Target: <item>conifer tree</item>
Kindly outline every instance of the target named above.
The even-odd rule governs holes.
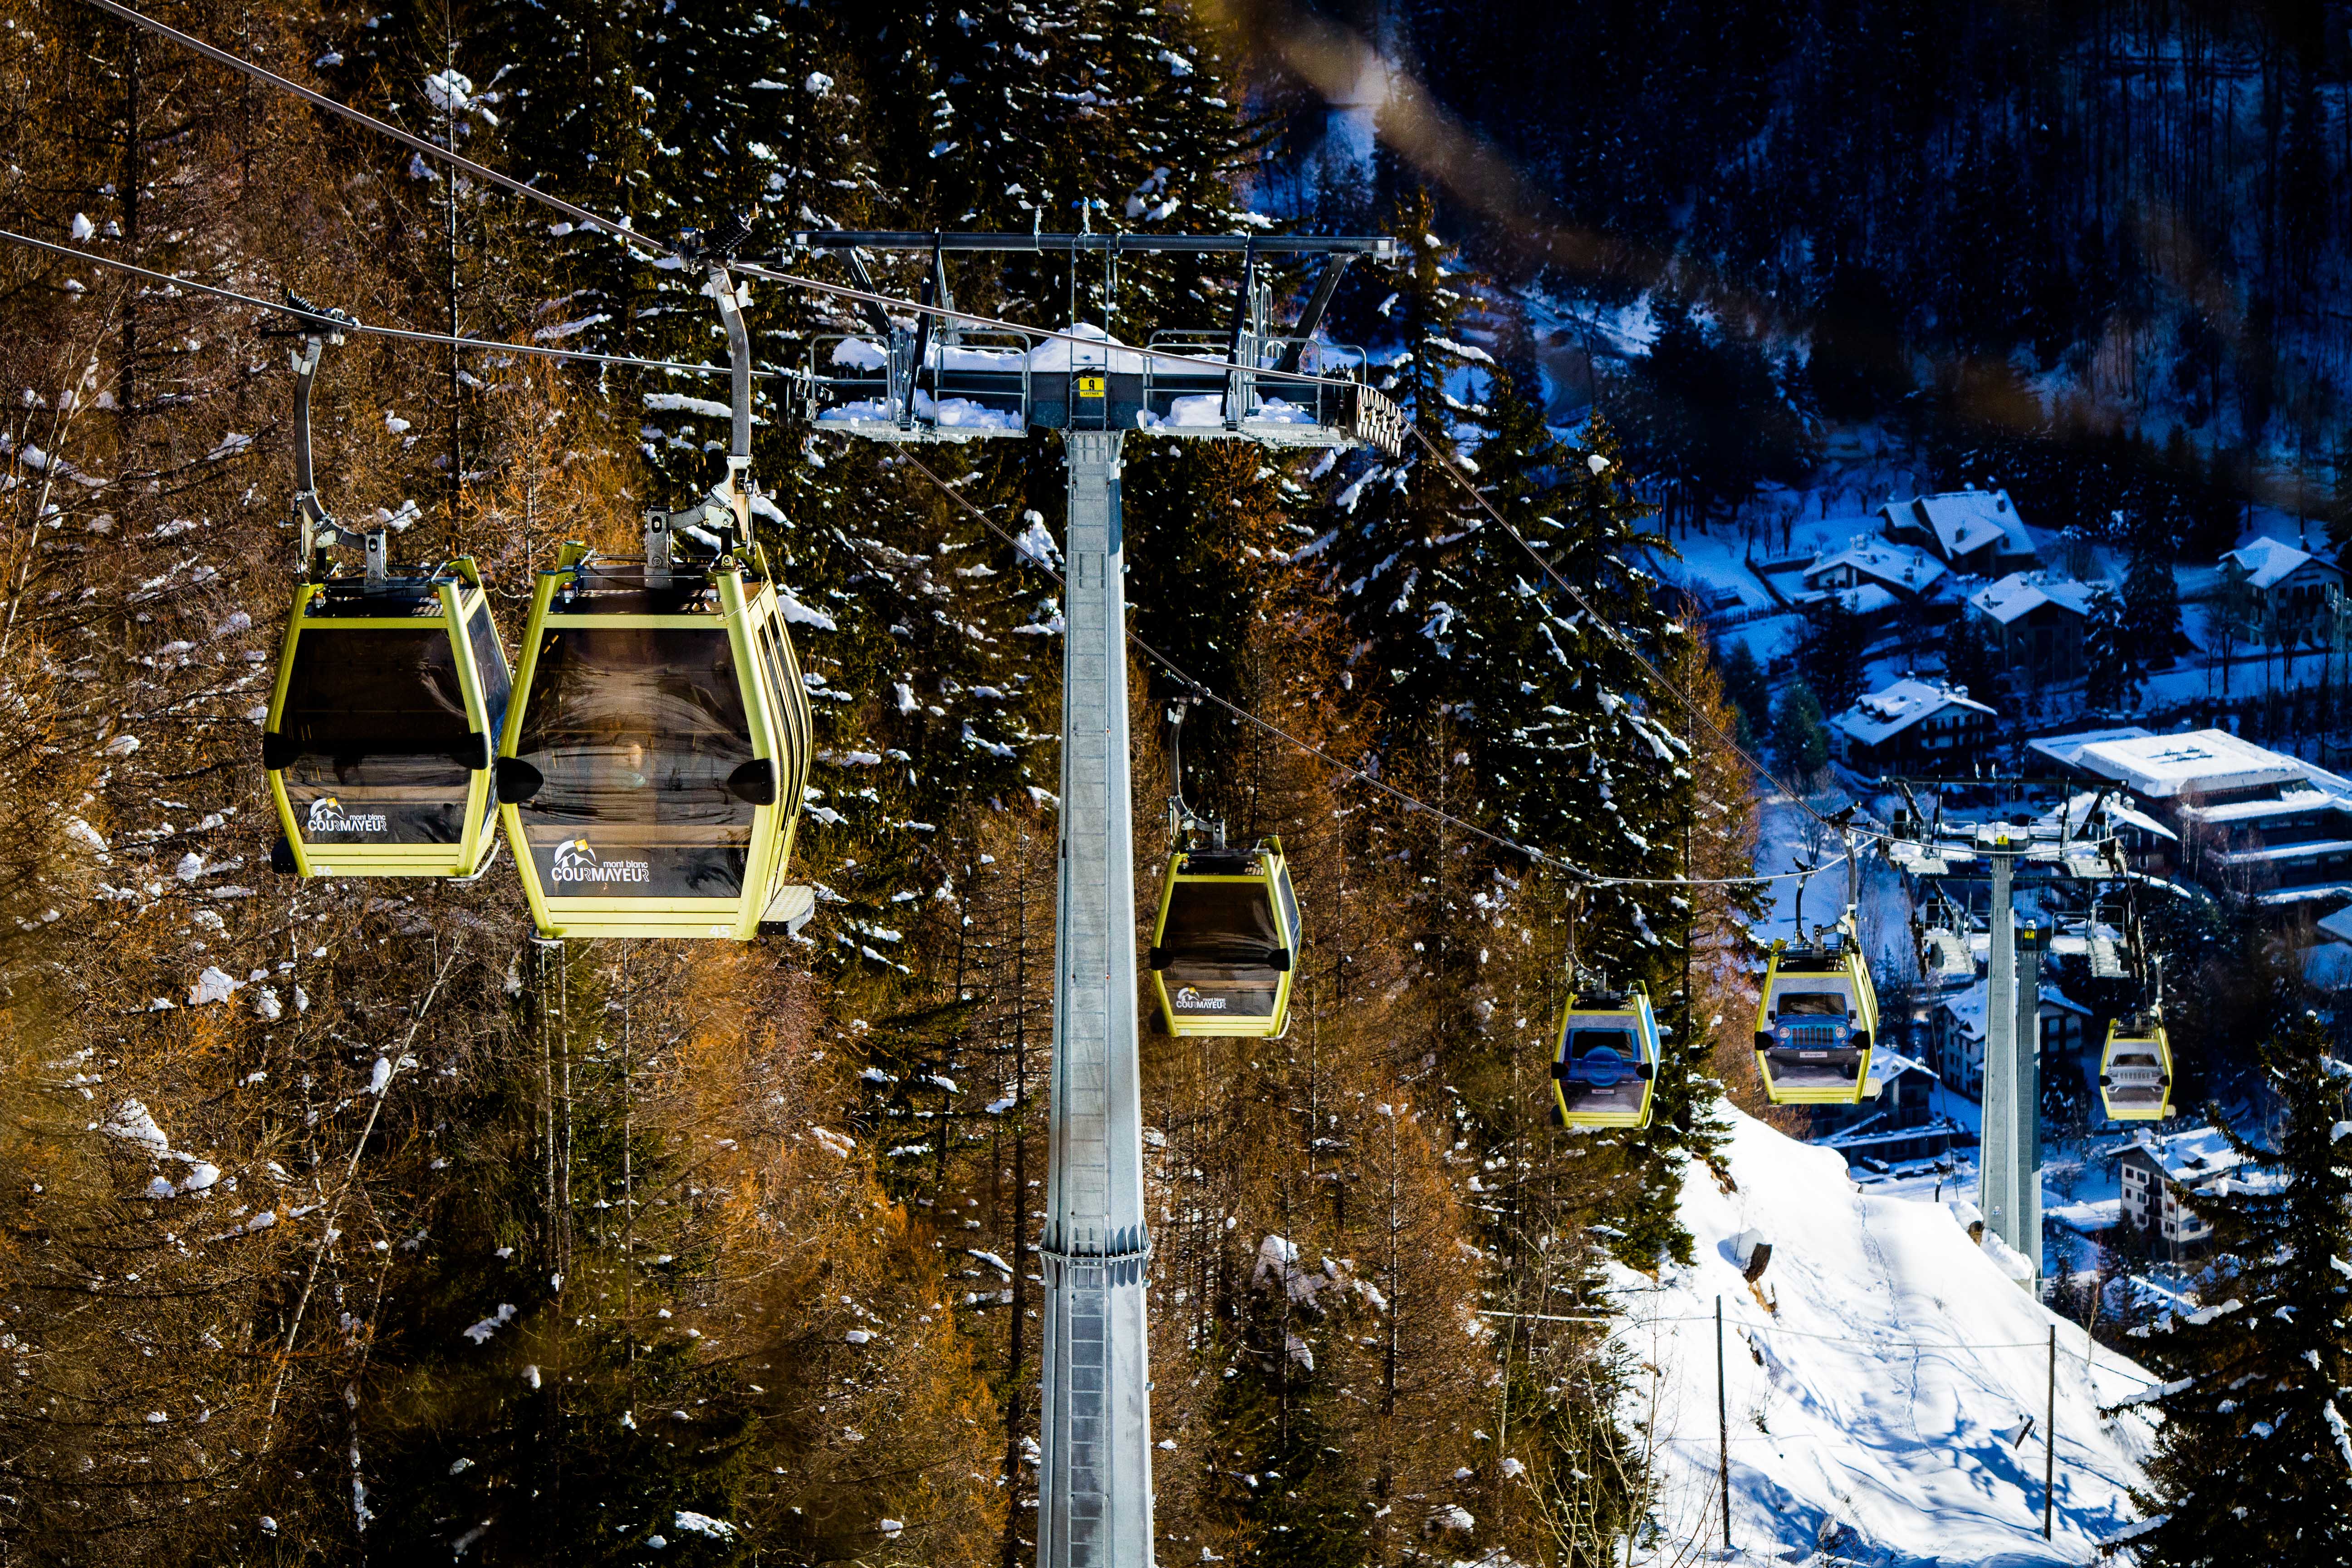
[[[2173,647],[2180,626],[2179,587],[2173,568],[2176,552],[2168,542],[2133,551],[2122,593],[2126,619],[2132,629],[2133,664],[2143,671],[2168,668],[2173,661]]]
[[[2330,1033],[2313,1013],[2283,1020],[2262,1055],[2266,1078],[2284,1110],[2275,1147],[2261,1148],[2225,1127],[2243,1171],[2186,1201],[2213,1226],[2225,1257],[2213,1282],[2200,1292],[2210,1304],[2149,1334],[2153,1361],[2180,1382],[2153,1402],[2165,1416],[2147,1491],[2134,1500],[2152,1521],[2132,1542],[2145,1562],[2168,1567],[2255,1561],[2311,1568],[2352,1560],[2352,1167],[2345,1163],[2345,1079],[2328,1054]]]

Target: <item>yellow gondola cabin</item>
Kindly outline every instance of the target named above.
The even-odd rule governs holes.
[[[1590,988],[1574,993],[1563,1008],[1551,1075],[1557,1111],[1562,1126],[1590,1129],[1639,1129],[1648,1126],[1660,1058],[1659,1036],[1645,988],[1637,984],[1623,993]]]
[[[2160,1121],[2169,1116],[2173,1066],[2160,1007],[2151,1006],[2144,1012],[2110,1020],[2103,1053],[2099,1080],[2103,1106],[2107,1118],[2116,1121]]]
[[[1286,1030],[1295,963],[1303,934],[1298,907],[1279,838],[1269,838],[1252,849],[1206,847],[1179,850],[1171,858],[1163,886],[1149,958],[1163,1026],[1172,1036],[1277,1037]]]
[[[304,584],[295,596],[263,739],[264,760],[294,870],[304,876],[466,878],[480,872],[498,845],[489,773],[493,738],[505,719],[509,693],[509,666],[473,563],[463,558],[437,573],[415,578],[337,579]]]
[[[1775,942],[1763,983],[1754,1033],[1758,1071],[1773,1103],[1822,1104],[1858,1103],[1866,1091],[1870,1057],[1878,1020],[1870,973],[1850,930],[1831,930],[1811,943]]]
[[[766,929],[796,929],[811,910],[811,889],[784,882],[809,763],[810,710],[774,585],[759,564],[757,546],[695,566],[673,565],[655,548],[646,561],[606,561],[572,543],[537,584],[515,703],[499,751],[498,794],[536,925],[546,937],[708,937],[749,940]]]
[[[642,560],[606,559],[572,542],[537,582],[514,702],[499,749],[497,795],[537,929],[546,937],[751,938],[799,929],[813,910],[813,889],[786,882],[811,754],[811,712],[777,588],[751,528],[751,352],[739,294],[723,259],[743,235],[740,226],[708,256],[709,285],[729,343],[733,398],[726,476],[705,500],[683,511],[646,513]]]
[[[387,529],[356,532],[333,521],[319,496],[312,467],[310,402],[324,347],[341,342],[353,320],[289,296],[304,342],[292,359],[297,379],[293,437],[302,583],[295,593],[263,730],[262,760],[284,837],[270,857],[274,868],[304,876],[470,878],[483,870],[498,847],[490,787],[492,750],[509,700],[509,669],[475,563],[465,557],[436,569],[392,565]],[[331,552],[357,543],[364,552],[361,570],[336,567]]]

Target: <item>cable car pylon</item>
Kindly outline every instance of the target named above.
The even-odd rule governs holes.
[[[1919,880],[1990,881],[1990,898],[1988,914],[1990,942],[1978,1202],[1989,1231],[2026,1258],[2032,1270],[2021,1283],[2032,1289],[2042,1264],[2040,1079],[2038,1001],[2040,966],[2048,943],[2042,926],[2018,918],[2014,895],[2019,883],[2092,885],[2129,880],[2119,838],[2095,833],[2088,813],[2079,833],[2065,823],[2055,835],[2036,832],[2030,824],[1945,824],[1940,797],[1931,817],[1905,786],[1906,805],[1880,843],[1895,868]]]
[[[1328,278],[1355,255],[1395,255],[1394,239],[1307,237],[859,233],[824,230],[794,237],[801,248],[838,250],[863,278],[862,251],[929,252],[927,302],[950,303],[947,256],[977,253],[1105,255],[1174,250],[1239,257],[1243,274],[1222,354],[1191,333],[1176,347],[1138,349],[1111,341],[981,348],[950,344],[928,315],[917,329],[877,312],[862,348],[829,343],[809,375],[810,414],[817,430],[890,442],[955,441],[1048,429],[1063,432],[1067,501],[1062,753],[1048,1198],[1038,1255],[1045,1285],[1036,1560],[1041,1568],[1149,1568],[1154,1560],[1146,1281],[1151,1247],[1144,1206],[1123,549],[1118,479],[1123,433],[1330,448],[1367,442],[1398,452],[1404,428],[1393,403],[1344,374],[1316,383],[1305,405],[1293,381],[1265,385],[1328,349],[1314,340],[1330,289],[1321,287],[1287,333],[1272,329],[1259,258],[1282,253],[1322,256]]]

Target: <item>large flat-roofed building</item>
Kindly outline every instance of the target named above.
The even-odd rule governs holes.
[[[2106,783],[2128,792],[2179,835],[2174,868],[2208,885],[2274,905],[2352,896],[2352,780],[2217,729],[2163,735],[2129,728],[2034,740],[2029,748],[2089,783]]]

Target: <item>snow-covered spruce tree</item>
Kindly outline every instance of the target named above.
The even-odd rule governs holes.
[[[858,7],[859,25],[842,24],[868,87],[883,101],[923,108],[884,118],[876,145],[883,182],[922,223],[961,228],[1122,230],[1140,233],[1231,232],[1242,218],[1226,177],[1243,145],[1215,43],[1188,5],[1117,6],[1101,0],[1013,0],[1012,4],[963,10],[925,4]],[[1066,320],[1071,310],[1125,335],[1129,322],[1162,326],[1168,279],[1198,284],[1202,267],[1174,268],[1129,256],[1119,264],[1117,320],[1105,321],[1100,310],[1110,279],[1098,258],[1082,263],[1074,280],[1066,259],[1047,258],[1005,269],[1000,302],[1023,319]]]
[[[2155,1401],[2165,1418],[2147,1490],[2134,1500],[2154,1524],[2132,1542],[2142,1562],[2165,1568],[2253,1562],[2315,1568],[2352,1561],[2352,1152],[2346,1149],[2345,1080],[2328,1056],[2329,1032],[2315,1014],[2287,1019],[2263,1052],[2263,1068],[2284,1110],[2275,1148],[2259,1148],[2230,1131],[2246,1173],[2189,1202],[2214,1227],[2226,1256],[2202,1310],[2149,1332],[2150,1361],[2186,1384]]]
[[[1575,877],[1670,879],[1679,873],[1692,786],[1688,747],[1640,659],[1671,667],[1687,635],[1655,598],[1643,554],[1664,547],[1625,483],[1612,434],[1596,423],[1575,450],[1544,427],[1539,411],[1486,351],[1465,341],[1486,305],[1431,231],[1433,210],[1425,195],[1402,207],[1392,221],[1407,247],[1365,329],[1420,437],[1399,459],[1356,460],[1328,507],[1330,583],[1355,641],[1349,672],[1381,712],[1381,762],[1403,786],[1451,813],[1569,863]],[[1479,1054],[1486,1029],[1465,1021],[1533,998],[1487,996],[1481,990],[1495,936],[1520,942],[1517,930],[1480,931],[1480,944],[1464,941],[1464,920],[1484,913],[1526,933],[1554,926],[1565,885],[1549,879],[1504,892],[1492,879],[1517,877],[1524,864],[1451,828],[1422,827],[1409,854],[1425,868],[1412,921],[1427,926],[1423,963],[1441,994],[1436,1026],[1454,1048]],[[1666,887],[1594,888],[1581,900],[1575,957],[1616,980],[1648,982],[1681,1039],[1689,1033],[1671,1004],[1681,981],[1681,908]],[[1680,1151],[1707,1137],[1675,1074],[1660,1094],[1661,1121],[1628,1148],[1644,1169],[1625,1254],[1644,1263],[1675,1242],[1669,1188],[1679,1178]],[[1440,467],[1453,465],[1580,596],[1571,600]],[[1513,1110],[1497,1102],[1498,1128],[1511,1124]]]

